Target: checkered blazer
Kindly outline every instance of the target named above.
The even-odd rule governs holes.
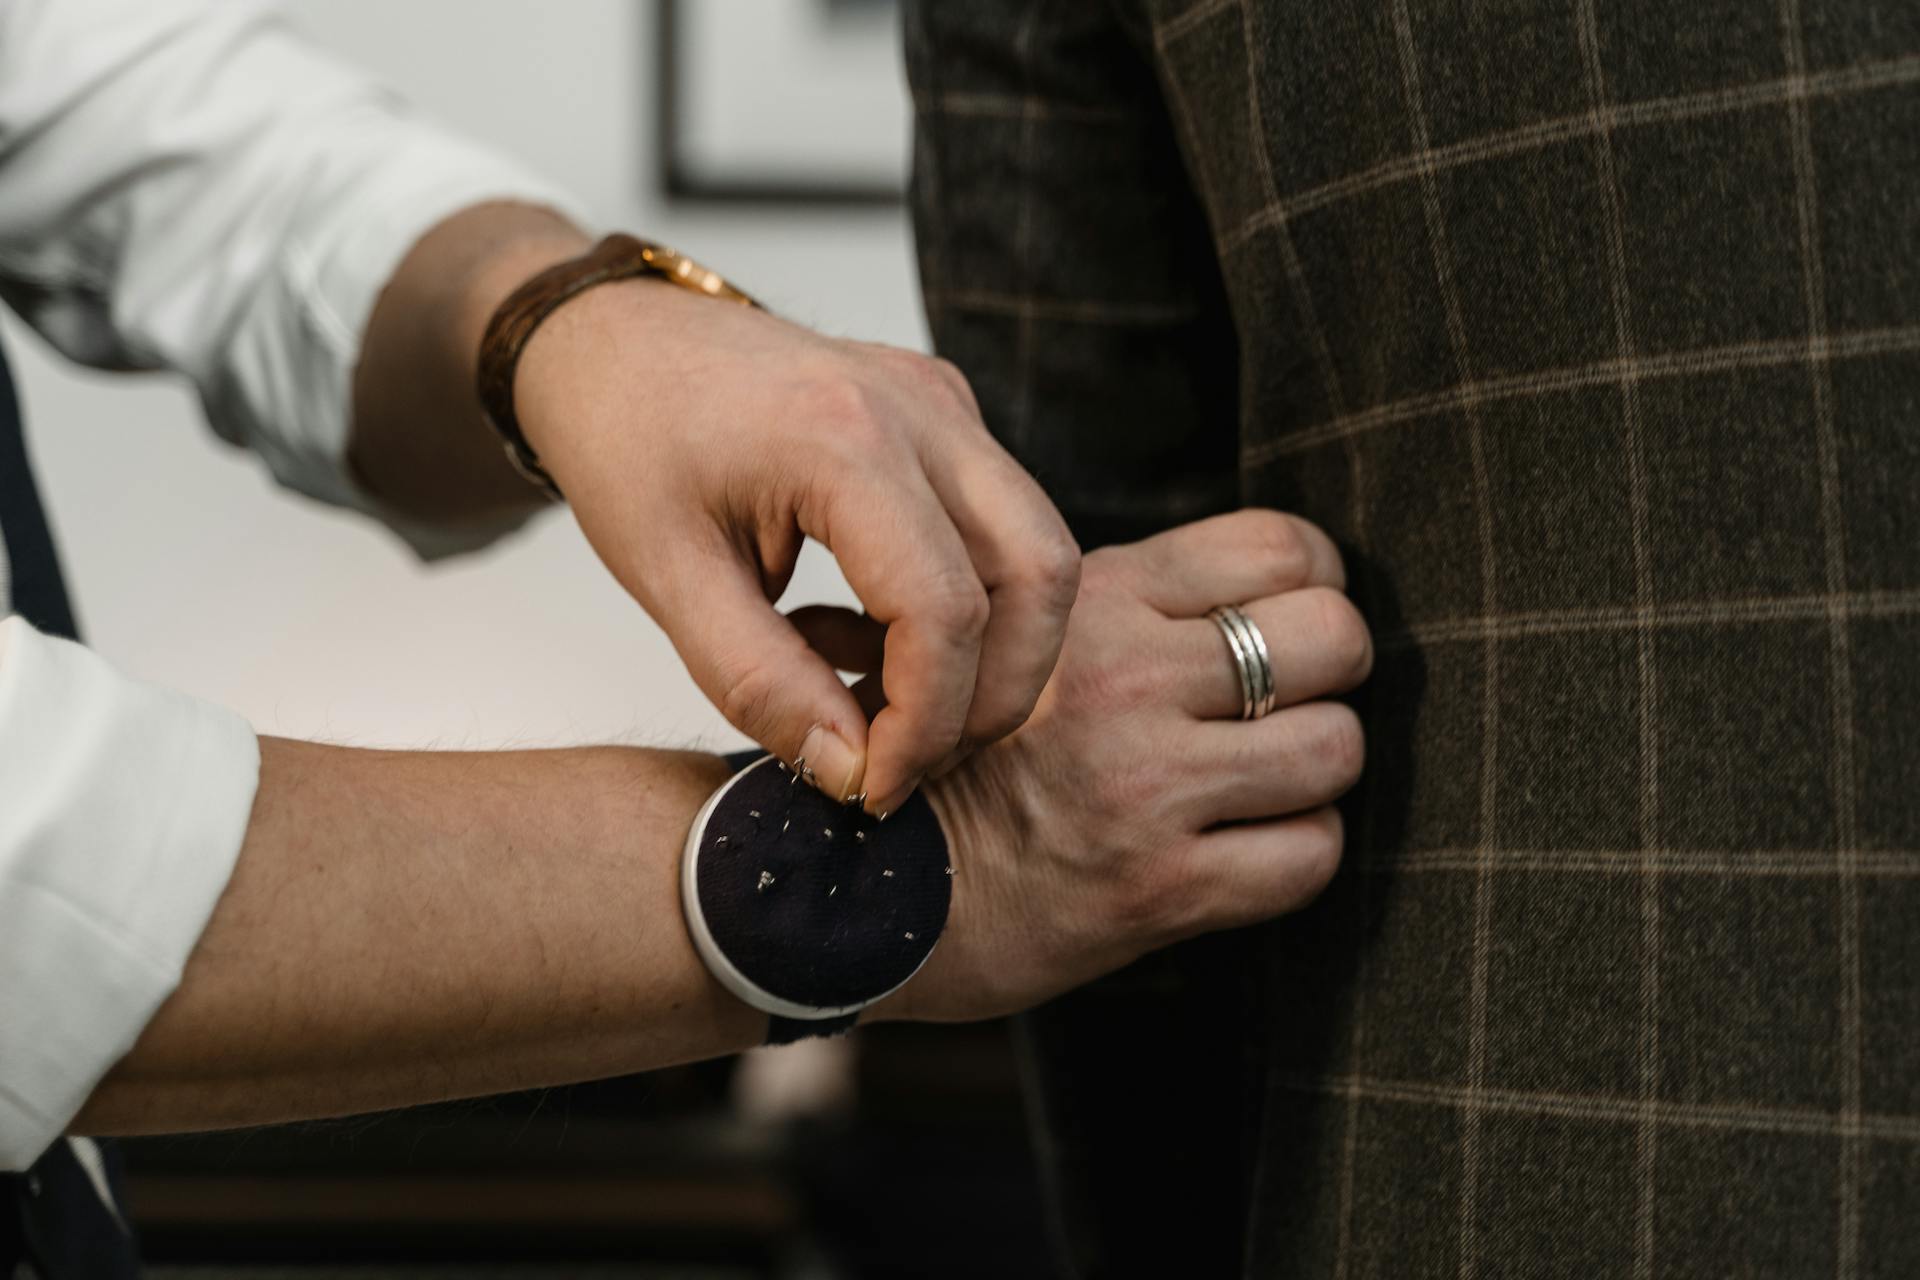
[[[1293,919],[1172,952],[1052,1005],[1025,1023],[1040,1101],[1039,1152],[1058,1193],[1068,1256],[1080,1274],[1311,1276],[1920,1276],[1920,4],[1912,0],[971,0],[909,7],[908,58],[919,120],[914,199],[927,304],[938,347],[967,372],[998,435],[1035,471],[1090,546],[1245,504],[1297,510],[1341,540],[1381,655],[1363,707],[1372,763],[1350,806],[1347,865],[1320,903]]]

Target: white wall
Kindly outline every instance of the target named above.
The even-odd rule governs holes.
[[[432,568],[421,567],[381,528],[275,490],[256,463],[210,437],[189,394],[169,378],[92,375],[61,364],[8,316],[4,324],[44,485],[90,641],[129,671],[237,707],[263,732],[383,745],[477,746],[602,741],[737,743],[682,672],[665,639],[602,570],[568,516],[560,513],[488,553]],[[296,0],[291,9],[318,40],[368,64],[443,119],[508,149],[568,186],[602,222],[666,239],[725,270],[780,309],[836,333],[922,346],[924,341],[904,216],[896,212],[810,213],[666,209],[654,187],[651,4],[624,0]],[[787,600],[851,599],[828,558],[811,547]]]

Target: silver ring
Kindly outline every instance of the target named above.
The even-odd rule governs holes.
[[[1208,612],[1208,616],[1217,626],[1225,638],[1234,661],[1242,693],[1241,720],[1255,720],[1272,712],[1276,702],[1276,691],[1269,647],[1259,629],[1243,611],[1232,605],[1222,605]]]

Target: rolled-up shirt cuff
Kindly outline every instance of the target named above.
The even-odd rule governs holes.
[[[283,292],[279,304],[257,310],[235,339],[228,380],[206,399],[209,420],[222,435],[244,442],[262,457],[281,484],[333,505],[359,510],[382,521],[425,560],[480,548],[523,524],[525,515],[461,524],[434,523],[407,516],[368,491],[349,465],[353,384],[367,325],[378,299],[409,252],[434,227],[458,213],[486,203],[515,203],[551,208],[585,228],[586,217],[567,194],[501,154],[416,119],[398,120],[383,158],[328,215],[294,235],[273,286]],[[288,335],[289,318],[301,332]]]
[[[177,988],[188,959],[232,873],[247,827],[259,778],[259,744],[247,721],[220,707],[128,678],[83,647],[42,635],[16,616],[0,622],[0,1170],[22,1170],[64,1132],[106,1072],[129,1051],[161,1003]]]

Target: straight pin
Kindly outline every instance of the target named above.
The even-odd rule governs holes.
[[[834,896],[835,893],[837,893],[837,885],[835,885],[830,887],[829,893],[829,897]]]
[[[782,834],[786,833],[790,826],[791,818],[783,819]]]

